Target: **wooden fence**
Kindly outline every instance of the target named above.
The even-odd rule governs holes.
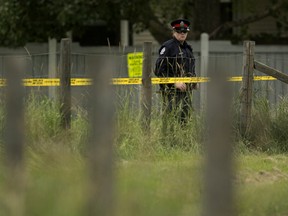
[[[252,98],[253,100],[253,79],[255,70],[263,73],[267,75],[271,76],[284,83],[288,84],[288,75],[274,68],[268,66],[260,62],[255,60],[255,41],[244,41],[243,62],[243,80],[242,84],[241,103],[241,123],[242,135],[246,136],[245,135],[249,130],[251,122]]]
[[[210,74],[214,81],[208,84],[208,107],[207,111],[209,132],[209,137],[206,144],[205,187],[205,195],[203,203],[204,215],[222,216],[234,214],[232,179],[233,174],[232,167],[233,163],[232,156],[232,142],[230,138],[230,122],[229,109],[231,102],[231,97],[225,93],[230,91],[225,73],[216,74]],[[90,137],[87,148],[90,174],[90,185],[92,189],[89,194],[87,215],[94,215],[99,212],[104,216],[113,215],[113,130],[113,123],[114,109],[112,101],[113,95],[109,84],[112,74],[99,72],[90,75],[94,82],[90,89],[90,106],[89,113],[91,122],[90,131]],[[23,146],[23,113],[21,77],[21,67],[12,67],[8,77],[7,94],[7,116],[6,135],[7,171],[14,180],[8,183],[9,194],[16,197],[11,204],[11,211],[16,210],[12,215],[19,216],[24,215],[23,193],[24,189]],[[256,70],[276,78],[284,83],[288,83],[288,76],[281,72],[255,60],[254,55],[255,42],[245,40],[243,56],[243,73],[241,105],[241,122],[243,134],[248,131],[251,121],[253,86],[253,72]],[[60,111],[63,129],[69,129],[71,124],[71,91],[70,87],[71,69],[71,42],[65,38],[61,43],[61,82],[60,101],[62,105]],[[149,135],[152,104],[152,86],[151,82],[152,56],[152,44],[148,42],[144,44],[144,52],[141,107],[143,128]],[[14,85],[10,84],[13,79]],[[12,63],[11,66],[18,65]]]
[[[113,168],[114,164],[113,157],[113,139],[114,115],[113,92],[109,81],[111,80],[112,74],[107,73],[107,68],[102,70],[98,69],[97,73],[90,74],[94,81],[90,88],[89,97],[90,101],[88,113],[89,117],[89,138],[86,147],[87,164],[89,173],[85,215],[90,216],[98,215],[107,216],[114,216],[113,199]],[[24,100],[23,71],[28,59],[21,57],[7,57],[7,72],[5,89],[6,97],[6,112],[4,142],[4,152],[5,158],[4,162],[5,172],[5,196],[7,199],[7,216],[25,216],[25,197],[26,181],[25,181],[24,136],[25,127],[24,120]],[[60,81],[61,85],[59,93],[61,121],[61,125],[65,130],[69,130],[71,125],[71,87],[70,83],[71,63],[70,59],[71,55],[71,43],[70,39],[63,39],[61,42],[61,72]]]

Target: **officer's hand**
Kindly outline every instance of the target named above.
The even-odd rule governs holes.
[[[178,82],[174,84],[175,88],[178,89],[183,92],[186,91],[187,88],[185,83],[179,82]]]

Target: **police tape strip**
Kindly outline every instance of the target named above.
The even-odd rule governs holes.
[[[207,77],[186,77],[181,78],[179,77],[171,78],[166,77],[160,78],[153,77],[152,79],[151,77],[152,84],[171,84],[176,82],[193,83],[201,83],[210,81],[211,80]],[[54,78],[34,78],[32,79],[23,79],[23,85],[26,86],[30,87],[37,86],[60,86],[60,79]],[[112,80],[112,84],[115,85],[133,85],[142,84],[142,78],[113,78]],[[72,78],[71,81],[71,86],[82,86],[91,85],[92,83],[92,79],[86,78]],[[268,81],[275,80],[277,79],[271,76],[254,76],[254,80],[257,81]],[[242,81],[242,76],[235,76],[237,77],[232,77],[228,78],[228,82],[229,81],[237,82]],[[4,79],[0,79],[0,86],[5,86],[6,84],[6,80]]]

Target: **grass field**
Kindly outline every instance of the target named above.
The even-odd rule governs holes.
[[[141,132],[141,128],[135,121],[134,116],[123,113],[118,116],[115,140],[115,162],[114,173],[115,215],[120,216],[170,216],[201,215],[202,207],[203,183],[203,164],[204,160],[201,145],[201,131],[203,127],[201,119],[196,117],[188,130],[182,130],[178,132],[176,147],[171,148],[163,145],[163,140],[159,135],[159,119],[154,119],[151,126],[153,129],[149,138]],[[30,101],[27,111],[27,129],[25,161],[26,172],[25,209],[25,215],[34,216],[84,216],[87,191],[87,175],[86,160],[84,152],[87,132],[86,128],[87,124],[83,110],[77,110],[73,121],[71,130],[64,132],[59,128],[59,118],[57,107],[48,101],[36,102]],[[288,215],[288,155],[283,151],[264,151],[259,148],[252,148],[240,141],[241,145],[235,145],[234,158],[235,163],[233,180],[234,184],[235,208],[239,216],[266,215],[281,216]],[[11,201],[5,190],[4,184],[6,176],[4,171],[0,173],[0,215],[10,215],[8,206]],[[1,158],[5,156],[1,145]],[[171,141],[172,137],[166,137]],[[3,170],[3,162],[0,168]]]
[[[115,166],[115,214],[121,216],[144,215],[200,215],[203,188],[202,181],[202,169],[203,159],[201,155],[187,152],[167,152],[167,158],[155,155],[147,159],[117,160]],[[26,215],[64,215],[79,216],[83,214],[86,198],[85,194],[87,179],[85,164],[83,158],[67,149],[59,146],[40,154],[32,151],[28,153],[27,168]],[[255,153],[240,155],[235,157],[236,165],[235,170],[235,204],[239,215],[288,215],[288,170],[287,166],[288,160],[287,155],[271,155]],[[5,194],[1,191],[1,215],[5,215]]]

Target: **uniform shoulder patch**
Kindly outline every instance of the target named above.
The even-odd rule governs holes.
[[[166,48],[164,47],[163,47],[160,52],[160,55],[163,55],[165,52]]]

